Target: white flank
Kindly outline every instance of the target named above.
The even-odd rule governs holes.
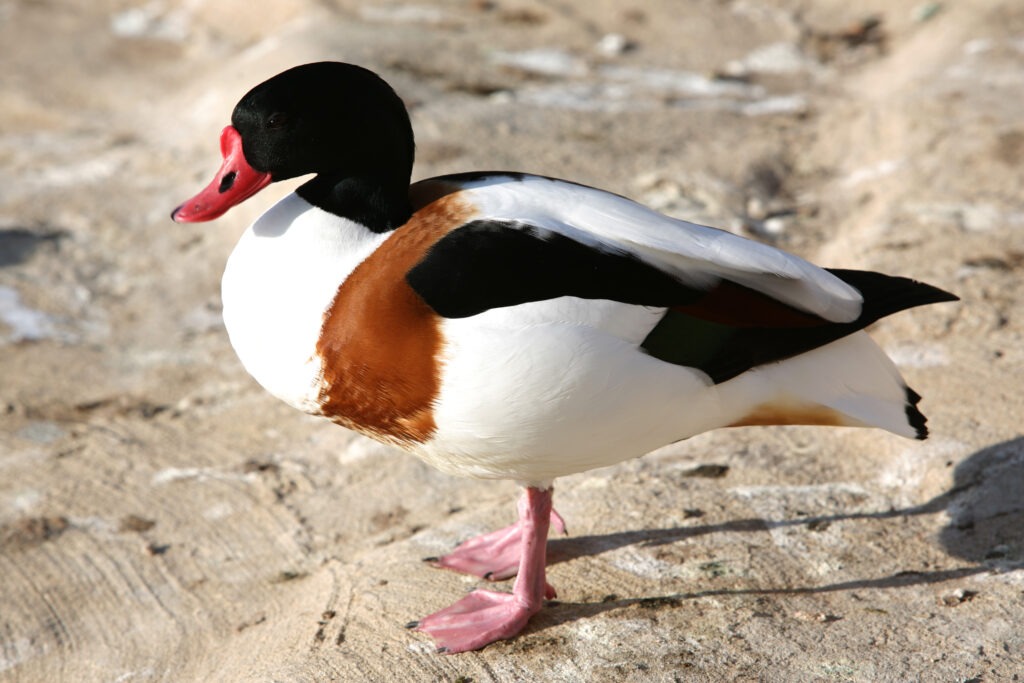
[[[662,310],[614,303],[564,299],[500,309],[444,325],[448,340],[444,381],[435,414],[438,430],[433,440],[414,451],[435,467],[454,474],[483,478],[510,478],[529,483],[544,483],[560,476],[618,463],[699,433],[732,424],[766,402],[825,406],[846,415],[851,426],[877,426],[909,438],[916,435],[906,418],[905,385],[891,361],[863,331],[791,359],[762,366],[716,386],[700,371],[666,363],[638,351],[636,339],[652,327]],[[622,320],[634,322],[633,335],[622,335]],[[519,325],[523,315],[532,320],[528,326]],[[572,308],[582,313],[574,320]]]
[[[445,321],[443,331],[446,339],[443,380],[434,415],[438,429],[434,439],[414,451],[437,468],[447,472],[483,478],[509,478],[540,483],[563,475],[612,464],[643,454],[672,441],[716,425],[717,405],[703,400],[712,382],[700,371],[668,364],[642,353],[637,347],[665,311],[661,309],[565,297],[492,310],[470,318]]]

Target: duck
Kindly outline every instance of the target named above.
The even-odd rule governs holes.
[[[518,635],[556,592],[546,579],[547,537],[566,528],[552,504],[554,479],[631,459],[709,430],[734,426],[809,425],[880,428],[915,440],[928,434],[918,395],[863,328],[884,317],[915,306],[958,300],[952,293],[909,278],[858,270],[819,267],[781,249],[718,229],[666,216],[622,196],[565,180],[517,172],[474,171],[411,182],[415,148],[412,124],[402,98],[381,77],[364,67],[340,62],[318,62],[291,67],[249,90],[238,103],[220,137],[222,162],[211,183],[171,213],[176,223],[211,221],[276,181],[313,176],[266,211],[245,231],[227,261],[222,281],[223,323],[242,365],[263,388],[289,405],[406,451],[452,476],[514,480],[523,488],[515,524],[465,542],[430,564],[494,581],[516,577],[511,593],[476,589],[450,606],[406,625],[433,638],[439,653],[467,652]]]

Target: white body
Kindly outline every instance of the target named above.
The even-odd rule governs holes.
[[[564,475],[619,462],[704,431],[733,424],[762,404],[821,405],[843,414],[851,425],[878,426],[906,436],[915,436],[905,414],[906,388],[894,365],[863,331],[800,356],[756,368],[717,386],[700,370],[669,364],[643,353],[638,346],[657,323],[665,309],[564,297],[496,309],[468,318],[443,320],[443,381],[433,412],[437,428],[430,440],[407,448],[437,468],[454,474],[543,484]],[[316,346],[325,313],[346,276],[390,235],[377,235],[352,222],[319,210],[292,194],[268,211],[244,234],[229,261],[223,280],[224,317],[231,341],[247,370],[272,394],[303,411],[319,414],[321,367]],[[618,196],[567,183],[526,176],[525,180],[493,186],[488,180],[469,186],[460,194],[477,207],[481,217],[516,219],[565,234],[586,244],[614,245],[694,283],[721,275],[831,320],[848,321],[860,315],[861,295],[833,275],[794,256],[723,232],[671,219]]]

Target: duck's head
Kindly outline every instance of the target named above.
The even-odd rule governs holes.
[[[175,209],[170,217],[177,222],[196,222],[212,220],[273,182],[308,174],[318,175],[299,189],[299,194],[320,208],[368,223],[372,227],[394,227],[408,216],[407,194],[414,156],[413,132],[404,104],[392,88],[376,74],[358,66],[335,62],[320,62],[295,67],[281,73],[253,88],[238,102],[220,140],[223,163],[213,179],[201,192]]]

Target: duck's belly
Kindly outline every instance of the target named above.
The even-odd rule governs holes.
[[[623,461],[711,427],[720,413],[709,379],[698,371],[667,364],[643,353],[636,347],[660,316],[662,311],[614,303],[586,301],[595,320],[558,320],[559,316],[539,315],[532,322],[524,308],[560,305],[531,304],[492,311],[473,318],[444,321],[445,348],[442,386],[433,410],[436,429],[432,439],[409,449],[439,469],[460,475],[537,482]]]

